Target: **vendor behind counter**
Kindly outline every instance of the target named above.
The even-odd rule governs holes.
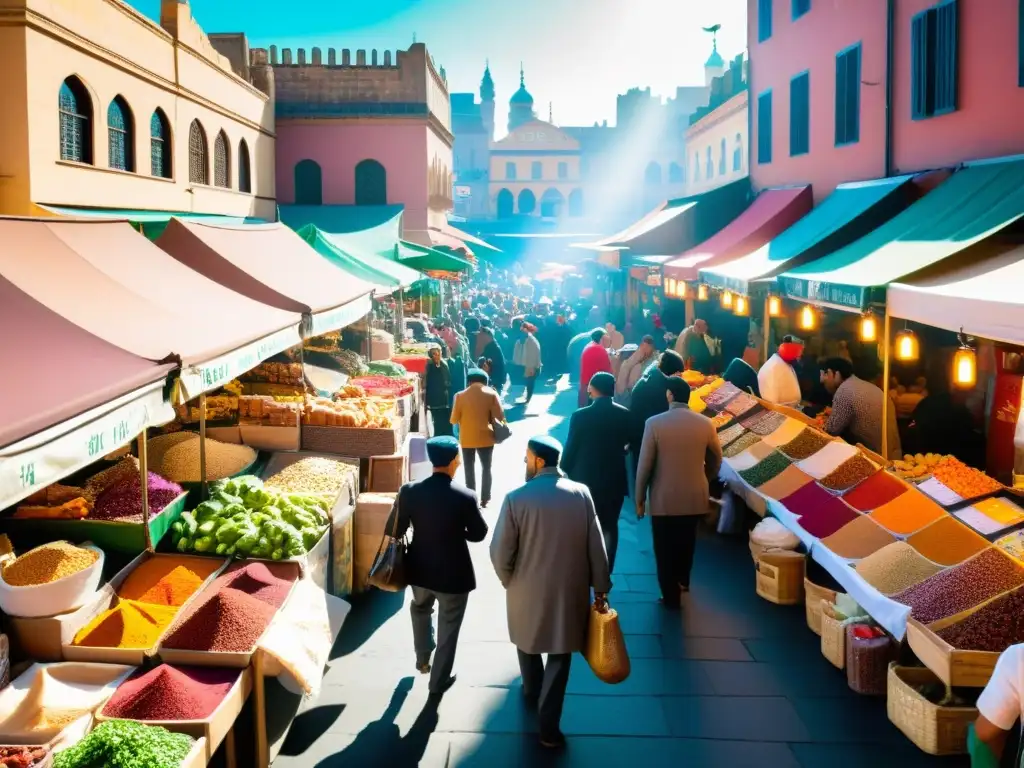
[[[870,382],[855,375],[852,363],[845,358],[831,357],[819,363],[820,381],[832,395],[832,411],[825,425],[825,431],[832,435],[839,436],[852,444],[860,443],[876,453],[882,453],[882,409],[885,398],[881,388]],[[889,459],[903,458],[894,404],[890,400],[884,403],[889,412],[887,422]]]

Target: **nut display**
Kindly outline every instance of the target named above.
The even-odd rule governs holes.
[[[315,398],[307,402],[303,415],[303,424],[314,426],[328,426],[362,428],[392,428],[394,423],[394,400],[373,397],[336,400],[321,398]]]
[[[799,435],[789,442],[781,446],[780,450],[787,456],[795,461],[803,460],[815,454],[831,442],[830,438],[818,430],[808,427],[803,430]]]
[[[723,457],[730,458],[737,456],[749,448],[761,441],[761,437],[753,433],[745,432],[743,435],[729,443],[723,450]]]
[[[358,474],[358,469],[342,462],[324,457],[305,457],[285,467],[264,481],[264,486],[288,492],[316,493],[323,494],[334,500],[353,474]]]
[[[916,585],[944,570],[944,567],[926,559],[904,541],[895,541],[860,560],[856,566],[857,573],[882,594],[889,595],[896,594]]]
[[[849,490],[875,473],[879,469],[876,465],[860,453],[843,462],[819,481],[822,486],[831,490],[842,492]]]
[[[932,468],[946,457],[939,454],[930,453],[924,454],[905,454],[902,460],[893,461],[892,471],[899,476],[911,481],[919,481],[931,476]]]
[[[962,620],[940,630],[935,633],[956,649],[996,652],[1001,652],[1011,645],[1024,642],[1024,590],[1018,589],[987,604]]]

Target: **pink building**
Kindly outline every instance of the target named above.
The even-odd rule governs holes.
[[[326,62],[319,48],[313,48],[309,59],[301,48],[293,60],[291,49],[282,49],[280,60],[275,46],[264,52],[274,69],[276,94],[277,172],[277,197],[280,204],[319,205],[404,205],[404,237],[429,244],[429,229],[443,227],[452,204],[452,137],[448,88],[443,69],[438,70],[421,42],[392,56],[392,52],[360,51],[341,50],[340,62],[334,49],[328,49]]]
[[[1024,67],[1021,60],[1021,2],[1015,0],[748,0],[748,43],[750,62],[750,172],[755,189],[794,183],[812,183],[815,201],[820,201],[840,183],[954,165],[970,159],[1024,153],[1024,134],[1016,117],[1024,113]]]

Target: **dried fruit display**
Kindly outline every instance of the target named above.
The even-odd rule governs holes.
[[[336,400],[320,397],[309,400],[303,414],[303,424],[314,426],[330,426],[364,428],[391,428],[394,422],[393,413],[395,404],[393,400],[373,397]]]
[[[840,492],[849,490],[870,477],[878,470],[877,466],[860,453],[843,462],[819,481],[823,487]]]
[[[907,480],[918,481],[931,476],[932,468],[946,457],[942,455],[933,453],[919,454],[905,454],[902,460],[893,461],[892,471],[899,476]]]
[[[997,492],[1004,489],[1003,485],[983,472],[968,466],[954,457],[946,456],[932,467],[932,475],[955,493],[965,499],[972,499],[987,494]]]
[[[1001,652],[1010,646],[1024,641],[1024,590],[1018,589],[985,605],[966,618],[935,633],[956,649],[995,652]]]

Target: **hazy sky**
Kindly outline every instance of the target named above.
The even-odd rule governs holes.
[[[405,49],[415,39],[425,43],[438,65],[445,67],[451,92],[477,91],[486,60],[490,60],[497,93],[497,125],[504,125],[508,99],[517,88],[521,59],[538,114],[546,120],[549,102],[553,103],[554,121],[563,125],[587,125],[603,120],[615,121],[615,96],[631,87],[650,87],[654,93],[670,97],[678,85],[698,85],[703,83],[703,64],[711,50],[711,37],[700,28],[720,22],[719,50],[727,60],[745,48],[746,0],[513,0],[305,0],[288,3],[278,0],[191,0],[194,15],[207,32],[246,32],[252,46],[388,49]],[[137,9],[157,19],[160,0],[129,0]]]

